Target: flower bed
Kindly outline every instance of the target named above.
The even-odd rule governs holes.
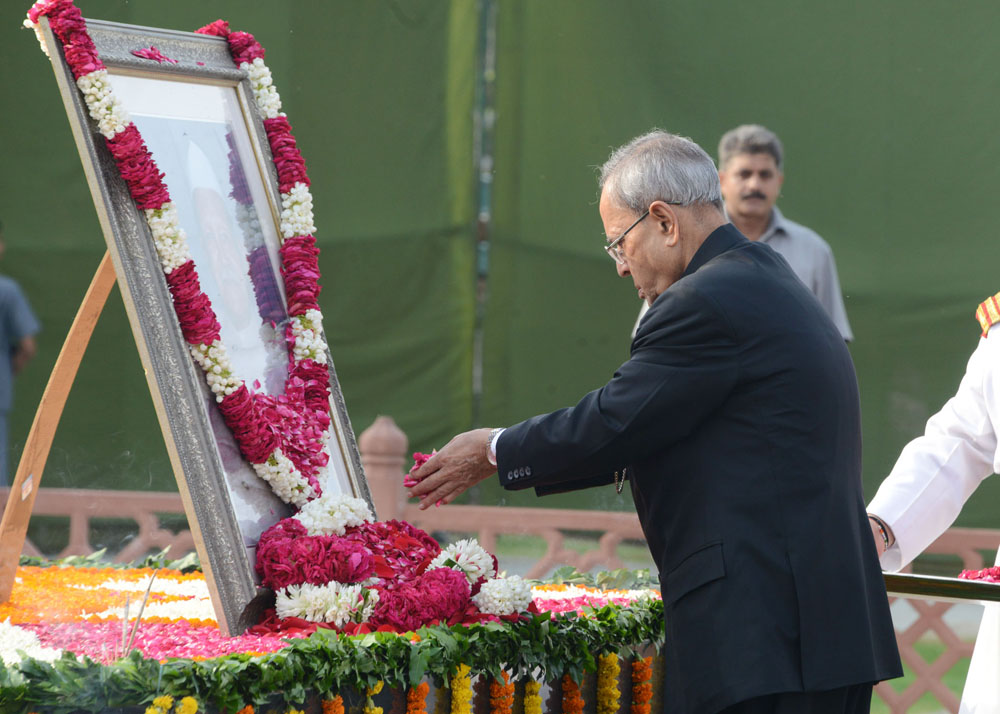
[[[0,605],[0,699],[1,712],[101,712],[122,708],[151,714],[270,711],[336,711],[337,705],[368,714],[393,713],[486,711],[507,714],[515,699],[526,714],[551,711],[647,714],[653,689],[663,678],[652,671],[657,664],[635,657],[662,642],[662,606],[654,590],[603,590],[582,584],[534,585],[530,615],[516,620],[453,625],[438,624],[407,632],[370,632],[352,635],[302,620],[285,620],[282,627],[229,638],[221,636],[213,615],[206,583],[200,572],[182,572],[172,567],[119,569],[103,566],[69,567],[63,564],[21,566],[10,602]]]

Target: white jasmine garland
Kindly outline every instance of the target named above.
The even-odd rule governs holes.
[[[519,576],[512,576],[491,579],[485,582],[478,593],[472,599],[473,603],[485,614],[506,615],[526,610],[532,599],[532,588]]]
[[[494,564],[492,556],[480,545],[476,539],[465,539],[446,546],[431,562],[427,570],[443,567],[449,567],[463,572],[471,583],[477,582],[480,578],[494,573]]]
[[[293,517],[301,522],[310,536],[344,535],[347,527],[360,525],[375,520],[366,501],[341,493],[327,493],[303,506]]]
[[[290,322],[292,333],[294,338],[293,353],[296,361],[311,359],[318,363],[325,364],[327,360],[327,344],[322,327],[322,315],[318,310],[310,309],[302,315],[292,317]]]
[[[222,402],[225,396],[229,395],[236,391],[243,385],[243,381],[234,375],[232,371],[232,366],[223,343],[217,339],[210,345],[202,343],[197,345],[189,345],[190,352],[205,374],[206,381],[210,389],[216,397],[216,402]]]
[[[12,624],[8,618],[0,623],[0,659],[5,666],[14,666],[22,660],[22,654],[25,658],[50,662],[62,657],[62,649],[47,648],[42,646],[37,635],[29,630]]]
[[[127,111],[124,106],[113,92],[107,70],[100,69],[80,77],[76,83],[83,95],[84,101],[92,118],[97,122],[100,133],[108,139],[112,139],[115,135],[123,131],[131,121]]]
[[[282,204],[282,210],[280,220],[280,228],[283,238],[288,238],[313,234],[316,230],[313,215],[313,200],[308,188],[304,183],[297,182],[288,193],[281,194]]]
[[[334,581],[321,585],[306,584],[292,585],[277,591],[275,608],[278,618],[297,617],[314,622],[326,622],[341,627],[349,621],[363,622],[369,619],[379,598],[377,591],[365,588],[358,584],[347,585]]]
[[[267,118],[275,118],[280,115],[281,101],[273,82],[271,73],[261,57],[254,59],[252,63],[241,63],[240,68],[247,73],[253,91],[256,104],[263,115]]]
[[[291,460],[277,448],[263,464],[251,464],[258,476],[268,482],[275,494],[285,502],[294,505],[300,509],[308,503],[315,493],[312,487],[295,467]]]
[[[186,234],[179,225],[176,205],[172,202],[166,202],[158,209],[146,209],[145,214],[163,271],[168,274],[192,258],[186,240]]]

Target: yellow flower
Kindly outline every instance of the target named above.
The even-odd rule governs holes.
[[[198,703],[196,699],[187,695],[181,699],[175,710],[176,714],[195,714],[198,710]]]
[[[451,714],[470,714],[471,710],[472,688],[471,684],[470,669],[468,665],[462,664],[458,666],[456,673],[451,679],[451,685],[452,689],[451,698]]]
[[[169,710],[173,703],[173,697],[169,695],[162,695],[162,696],[154,698],[152,706],[157,708],[165,712],[165,711]]]
[[[597,701],[597,714],[615,714],[619,707],[620,691],[618,687],[618,677],[620,673],[620,668],[617,655],[611,653],[598,656],[597,687],[596,695]]]
[[[528,679],[525,684],[524,707],[524,714],[542,714],[542,703],[540,695],[541,682],[532,679]]]

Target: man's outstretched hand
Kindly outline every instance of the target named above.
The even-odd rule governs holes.
[[[487,458],[487,440],[491,431],[487,428],[480,428],[460,434],[451,439],[445,447],[441,449],[410,475],[419,482],[409,489],[410,496],[420,499],[419,507],[424,510],[433,504],[445,504],[451,502],[464,491],[496,472],[496,467],[490,464]]]

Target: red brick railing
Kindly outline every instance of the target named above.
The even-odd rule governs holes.
[[[425,530],[476,535],[486,549],[495,551],[498,534],[533,535],[545,542],[546,552],[527,570],[527,577],[541,577],[559,565],[571,565],[583,571],[624,567],[616,548],[622,541],[641,541],[643,537],[635,513],[454,505],[424,512],[405,502],[401,481],[407,457],[407,438],[389,418],[381,417],[359,437],[359,447],[379,519],[402,518]],[[133,519],[139,530],[125,548],[111,555],[118,562],[129,562],[169,546],[171,557],[178,558],[195,548],[190,531],[173,532],[161,525],[160,514],[184,514],[180,494],[45,488],[39,490],[33,511],[37,515],[69,517],[69,543],[57,556],[93,553],[90,537],[92,519]],[[916,676],[905,690],[898,692],[888,683],[879,684],[876,691],[894,714],[905,712],[928,692],[948,711],[958,713],[958,698],[941,679],[961,658],[971,656],[974,642],[963,640],[944,618],[955,603],[907,599],[918,616],[907,628],[896,631],[902,658]],[[949,530],[928,549],[928,553],[957,555],[966,569],[984,567],[983,551],[992,553],[1000,542],[1000,531],[958,528]],[[565,547],[565,532],[597,532],[597,548],[580,552]],[[918,641],[935,636],[945,648],[942,654],[929,663],[914,649]],[[23,553],[39,556],[38,549],[28,540]],[[7,499],[8,489],[0,489],[0,503]]]

